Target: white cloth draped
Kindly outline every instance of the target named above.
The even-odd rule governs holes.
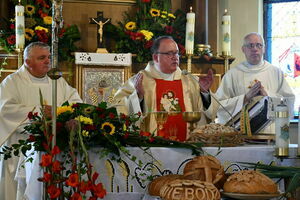
[[[253,82],[255,80],[261,81],[262,85],[267,93],[273,100],[275,105],[279,102],[281,97],[284,97],[287,101],[289,108],[290,116],[293,116],[293,111],[295,96],[292,90],[285,79],[283,72],[279,68],[272,65],[266,61],[265,61],[258,65],[250,65],[246,62],[244,62],[231,69],[225,74],[219,87],[216,93],[217,98],[218,97],[222,104],[233,116],[239,112],[242,108],[245,94],[249,91],[249,87]],[[218,122],[225,124],[230,118],[229,114],[225,110],[220,107],[217,114],[218,118]],[[263,130],[264,133],[274,133],[274,122],[268,127]]]
[[[27,114],[35,108],[34,112],[40,112],[40,102],[39,89],[44,97],[43,98],[48,105],[52,105],[52,80],[48,77],[48,81],[32,81],[25,66],[22,66],[18,71],[8,76],[0,85],[0,126],[1,130],[0,137],[0,144],[5,143],[5,145],[10,145],[16,143],[20,139],[26,139],[28,136],[19,134],[23,130],[21,126],[9,138],[9,136],[20,124],[27,116]],[[17,193],[17,182],[14,180],[16,173],[19,157],[14,157],[9,160],[4,161],[1,157],[0,164],[0,169],[2,168],[1,174],[0,187],[0,199],[11,200],[16,199],[16,194],[22,199],[25,181],[22,182],[23,186]],[[57,80],[57,104],[59,106],[66,101],[75,102],[82,102],[80,97],[76,89],[70,87],[64,79],[62,78]],[[27,176],[23,174],[17,178],[21,185],[21,179]]]

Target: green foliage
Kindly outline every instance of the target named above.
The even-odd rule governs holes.
[[[113,28],[111,24],[106,30],[107,34],[111,37],[116,40],[116,47],[115,51],[119,53],[131,53],[136,54],[136,62],[147,62],[152,59],[150,49],[153,43],[153,40],[159,36],[165,35],[169,35],[173,37],[178,44],[179,48],[181,54],[185,54],[184,44],[185,40],[185,29],[186,17],[184,11],[178,10],[173,14],[170,9],[171,7],[171,2],[168,0],[167,1],[155,0],[148,1],[142,0],[137,0],[136,10],[137,11],[133,13],[125,12],[123,21],[118,23],[118,26],[114,27]]]
[[[20,4],[24,6],[25,10],[24,14],[25,18],[25,47],[32,42],[40,41],[46,43],[51,47],[52,17],[52,0],[22,0]],[[75,45],[76,41],[80,40],[80,35],[78,27],[75,25],[68,25],[63,27],[59,30],[58,37],[59,41],[58,45],[59,47],[58,49],[59,61],[74,61],[74,56],[70,54],[78,49]],[[10,15],[11,19],[6,21],[7,25],[0,28],[0,46],[7,52],[12,54],[15,50],[15,17]],[[14,5],[18,4],[18,0],[10,0]]]

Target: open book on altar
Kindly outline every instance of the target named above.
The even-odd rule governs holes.
[[[274,108],[272,98],[267,96],[260,96],[253,98],[253,99],[248,105],[248,113],[250,125],[251,130],[252,134],[256,134],[271,123],[274,117]],[[241,116],[244,112],[240,111],[230,120],[225,124],[229,126],[233,123],[233,127],[240,131],[241,127]]]

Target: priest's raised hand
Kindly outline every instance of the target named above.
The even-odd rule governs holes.
[[[207,75],[205,76],[199,76],[199,81],[200,91],[205,93],[209,92],[209,90],[212,85],[214,80],[213,79],[213,73],[212,69],[209,69]]]
[[[144,92],[145,94],[142,82],[143,80],[143,74],[141,73],[139,73],[134,77],[133,82],[134,86],[137,92],[137,94],[139,98],[140,101],[143,100],[144,96]]]

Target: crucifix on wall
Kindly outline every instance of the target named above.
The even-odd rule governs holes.
[[[108,53],[108,52],[105,47],[104,42],[103,33],[103,29],[105,24],[110,23],[110,18],[104,18],[103,16],[103,12],[98,11],[97,13],[97,17],[95,18],[90,18],[90,24],[97,24],[98,33],[97,36],[97,53]]]

